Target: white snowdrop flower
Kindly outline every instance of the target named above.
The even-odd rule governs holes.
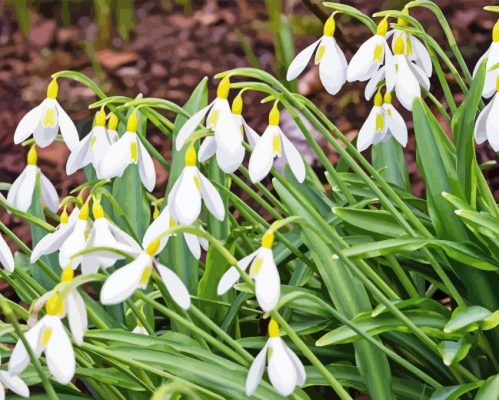
[[[106,121],[106,116],[105,111],[101,110],[96,113],[95,120],[95,125],[86,137],[75,146],[67,161],[66,168],[66,173],[69,175],[86,166],[92,164],[97,174],[97,176],[100,180],[100,172],[99,165],[104,156],[111,145],[105,125]]]
[[[134,333],[148,336],[149,334],[147,330],[143,325],[141,321],[137,317],[136,322],[136,326],[132,331],[132,333]]]
[[[14,182],[9,191],[7,197],[7,201],[15,207],[22,211],[27,211],[31,205],[38,175],[40,183],[40,193],[41,203],[55,213],[59,207],[59,198],[56,190],[54,186],[50,181],[41,171],[37,164],[38,157],[34,144],[28,152],[27,159],[27,165],[24,170]]]
[[[57,133],[60,129],[62,137],[70,150],[74,149],[79,141],[77,130],[73,122],[57,101],[58,87],[57,80],[53,79],[48,86],[47,93],[47,98],[39,105],[27,113],[18,124],[14,136],[14,142],[17,144],[22,142],[32,135],[37,145],[41,147],[46,147],[52,143],[56,137]]]
[[[179,132],[176,139],[176,149],[180,150],[206,116],[206,126],[214,131],[214,136],[206,138],[200,149],[200,161],[205,161],[215,153],[218,165],[224,172],[229,173],[234,172],[241,164],[244,157],[244,149],[239,129],[231,112],[231,108],[227,99],[229,94],[230,84],[229,76],[221,80],[217,90],[217,98],[211,103],[191,116],[182,127]]]
[[[366,41],[361,46],[350,61],[347,71],[347,78],[349,82],[358,81],[365,81],[372,78],[373,76],[383,64],[385,60],[385,54],[390,53],[390,49],[388,45],[385,37],[388,27],[388,23],[385,17],[378,25],[376,34]]]
[[[76,206],[68,217],[66,206],[60,216],[60,222],[55,231],[46,235],[37,243],[32,252],[30,259],[31,263],[34,263],[42,256],[50,254],[60,249],[65,241],[69,238],[78,220],[78,216],[80,211]]]
[[[272,311],[279,301],[280,293],[280,277],[274,259],[272,249],[274,241],[274,235],[272,231],[268,231],[262,236],[261,247],[257,250],[239,261],[238,264],[244,272],[249,268],[249,275],[255,282],[255,292],[258,303],[261,309],[266,312]],[[235,266],[231,266],[220,279],[217,289],[217,294],[222,295],[235,285],[240,280],[240,274],[238,270]]]
[[[173,300],[183,309],[188,309],[190,305],[190,297],[187,288],[177,275],[170,269],[156,261],[155,256],[158,252],[160,247],[160,239],[155,239],[132,262],[118,269],[108,277],[102,287],[100,295],[100,300],[102,304],[107,305],[117,304],[126,300],[138,289],[146,289],[152,272],[153,267],[158,271],[165,285]]]
[[[12,253],[8,245],[2,236],[0,234],[0,264],[9,272],[13,272],[15,267],[14,258]]]
[[[160,247],[158,252],[161,252],[167,244],[169,239],[173,235],[163,235],[163,233],[169,229],[173,228],[178,224],[173,218],[171,214],[169,205],[167,205],[161,212],[154,216],[154,219],[146,231],[143,240],[143,247],[146,248],[154,240],[159,238],[160,242]],[[208,248],[208,243],[205,239],[186,232],[182,232],[182,235],[192,255],[199,260],[201,256],[201,248],[206,251]]]
[[[404,147],[406,147],[408,140],[408,132],[406,122],[400,114],[395,108],[392,104],[392,96],[390,92],[386,92],[384,96],[384,100],[383,107],[386,126],[386,131],[384,136],[381,140],[386,141],[392,137]]]
[[[495,65],[499,63],[499,19],[493,27],[492,36],[492,42],[487,50],[480,58],[476,64],[473,73],[474,77],[478,71],[480,64],[481,66],[482,61],[486,59],[486,75],[483,89],[482,93],[482,97],[489,98],[496,94],[496,79],[499,74],[499,68],[492,69]]]
[[[495,152],[499,152],[499,121],[497,116],[499,115],[499,75],[496,79],[496,93],[493,98],[484,108],[480,113],[476,121],[474,131],[475,139],[477,144],[481,144],[488,140],[489,145],[493,148]]]
[[[65,312],[65,305],[64,301],[55,290],[47,300],[45,307],[46,315],[25,333],[25,337],[35,356],[38,358],[44,353],[49,371],[52,374],[56,381],[62,384],[68,384],[74,376],[75,370],[75,357],[73,348],[69,337],[65,330],[61,320]],[[29,355],[22,341],[19,339],[12,352],[9,362],[8,370],[12,374],[19,374],[26,368],[30,361]]]
[[[224,220],[225,212],[224,205],[221,196],[213,185],[199,170],[196,166],[197,158],[196,151],[192,145],[187,150],[185,156],[185,166],[170,192],[168,196],[168,202],[170,209],[170,213],[174,220],[183,225],[190,225],[200,216],[202,201],[211,214],[220,221]]]
[[[378,90],[374,100],[374,105],[366,120],[358,133],[357,142],[357,148],[360,152],[365,150],[373,144],[379,143],[385,135],[387,128],[384,110],[382,106],[383,101],[383,97]]]
[[[420,67],[408,60],[404,52],[405,46],[402,36],[398,36],[394,43],[393,49],[395,55],[387,60],[385,71],[386,75],[386,88],[390,93],[394,88],[397,97],[400,102],[406,109],[411,110],[415,98],[421,96],[421,90],[420,85],[429,91],[430,83],[428,77]]]
[[[86,242],[85,248],[102,248],[106,247],[130,254],[139,254],[142,250],[132,237],[122,230],[112,222],[106,218],[104,210],[99,201],[94,200],[92,211],[94,217],[94,221]],[[116,261],[125,257],[116,252],[104,250],[98,250],[84,255],[81,260],[81,270],[83,274],[95,273],[101,268],[106,269],[115,264]]]
[[[280,113],[275,103],[269,115],[269,125],[257,142],[250,157],[248,170],[250,177],[253,183],[259,182],[269,174],[276,157],[281,157],[284,153],[291,170],[298,181],[303,183],[306,173],[304,161],[299,152],[294,145],[285,135],[279,126],[280,118]]]
[[[246,395],[250,396],[254,393],[262,378],[265,370],[266,362],[268,374],[271,383],[278,393],[284,396],[288,396],[292,394],[296,386],[301,386],[305,383],[306,377],[305,369],[301,361],[280,337],[280,331],[278,323],[273,319],[271,319],[268,329],[269,340],[255,358],[249,370],[246,382]]]
[[[89,212],[88,200],[82,206],[78,213],[78,217],[72,228],[66,238],[61,245],[59,249],[59,262],[62,269],[70,265],[75,269],[82,263],[82,259],[86,256],[82,255],[75,257],[76,254],[84,250],[86,247],[90,229]]]
[[[327,92],[333,95],[339,92],[346,81],[348,64],[343,52],[339,47],[334,37],[335,27],[335,22],[333,14],[325,23],[322,37],[318,40],[301,51],[294,59],[289,66],[286,78],[289,81],[298,77],[304,70],[316,49],[314,63],[319,65],[319,71],[320,79]]]
[[[17,374],[13,374],[7,371],[2,370],[0,373],[0,399],[5,399],[5,388],[9,389],[20,396],[25,398],[29,398],[30,394],[29,388],[26,384]]]
[[[109,148],[104,155],[100,163],[98,175],[101,179],[108,179],[122,176],[126,168],[131,164],[137,164],[141,180],[145,188],[149,191],[153,191],[156,181],[156,174],[152,158],[145,147],[137,136],[138,122],[137,112],[135,110],[130,116],[127,122],[127,131],[113,144]]]

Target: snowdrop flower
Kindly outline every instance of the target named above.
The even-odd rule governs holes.
[[[219,193],[213,185],[199,170],[196,166],[196,160],[197,156],[194,147],[190,146],[187,150],[185,156],[185,166],[178,178],[168,196],[168,202],[171,215],[175,221],[183,225],[190,225],[200,216],[202,201],[211,214],[220,221],[224,220],[225,212],[224,205]]]
[[[25,333],[25,337],[35,356],[38,358],[45,352],[46,361],[50,372],[54,377],[56,381],[62,384],[68,384],[74,376],[75,370],[75,357],[73,348],[69,337],[65,330],[61,320],[65,312],[65,304],[58,292],[54,291],[48,299],[45,305],[46,315],[30,329]],[[19,339],[13,350],[9,361],[9,365],[8,369],[10,374],[19,374],[26,368],[30,361],[29,355],[22,341]]]
[[[316,49],[314,63],[319,65],[319,74],[322,83],[327,92],[333,95],[339,92],[346,81],[347,77],[347,69],[348,65],[343,52],[339,47],[334,37],[335,27],[335,22],[333,14],[325,23],[322,37],[318,40],[301,51],[294,59],[289,66],[286,79],[289,81],[298,77],[304,70]]]
[[[106,119],[105,111],[101,110],[96,113],[95,120],[95,125],[87,136],[81,141],[78,144],[71,153],[67,161],[66,168],[66,173],[70,175],[89,164],[92,164],[97,174],[97,176],[100,180],[100,172],[99,165],[105,154],[111,144],[105,127]]]
[[[277,304],[280,296],[280,277],[274,259],[272,249],[274,241],[274,235],[272,231],[268,231],[262,236],[261,247],[257,250],[239,261],[238,264],[243,271],[247,270],[249,265],[249,275],[255,282],[255,292],[258,303],[261,309],[265,312],[272,311]],[[238,270],[235,266],[231,266],[224,274],[220,280],[217,289],[217,294],[222,295],[235,285],[240,278],[240,274]]]
[[[58,87],[57,80],[53,79],[48,86],[47,93],[47,98],[39,105],[27,113],[18,124],[14,136],[14,142],[17,144],[22,142],[33,134],[36,144],[43,148],[51,144],[54,140],[59,129],[66,144],[70,150],[74,149],[79,141],[77,130],[73,122],[57,101]]]
[[[0,373],[0,399],[5,399],[5,388],[9,389],[19,395],[25,398],[29,398],[30,394],[29,388],[26,384],[20,377],[15,374],[11,374],[10,372],[2,370]]]
[[[171,214],[169,204],[154,218],[154,220],[145,232],[143,240],[143,247],[145,248],[154,240],[159,238],[160,242],[160,247],[158,252],[161,252],[167,244],[169,239],[173,235],[161,235],[167,230],[175,227],[177,223],[173,218]],[[182,235],[192,255],[199,260],[201,256],[201,247],[206,251],[208,248],[208,243],[205,239],[183,231]]]
[[[292,394],[296,386],[301,386],[305,383],[306,377],[306,373],[302,362],[280,337],[280,331],[278,323],[272,318],[268,328],[269,339],[263,348],[258,354],[254,360],[249,370],[246,382],[246,395],[250,396],[254,393],[262,378],[265,370],[266,360],[268,365],[267,368],[270,381],[274,388],[283,396],[288,396]]]
[[[201,146],[199,155],[201,161],[205,161],[214,154],[216,154],[217,163],[222,170],[227,173],[234,172],[241,164],[244,157],[244,149],[240,132],[231,111],[229,103],[227,99],[229,94],[230,84],[229,76],[221,80],[217,90],[217,98],[211,103],[190,117],[188,121],[183,125],[178,134],[176,140],[176,146],[177,150],[181,149],[194,132],[196,128],[206,115],[206,126],[214,130],[214,136],[206,138]]]
[[[87,255],[83,256],[73,257],[78,253],[82,251],[86,248],[90,228],[88,199],[78,212],[78,217],[70,230],[68,229],[66,238],[61,245],[59,249],[59,262],[62,269],[70,265],[75,269],[81,264],[83,259]]]
[[[475,139],[477,144],[481,144],[486,141],[488,141],[489,145],[493,148],[495,152],[499,152],[499,122],[497,118],[499,111],[499,75],[496,79],[496,93],[491,101],[484,108],[479,115],[476,122],[474,130]]]
[[[142,322],[138,319],[136,319],[136,326],[132,331],[132,333],[140,334],[148,336],[149,334],[146,329],[142,324]]]
[[[119,120],[117,116],[113,113],[112,112],[108,115],[109,117],[107,129],[107,135],[110,142],[112,144],[116,143],[118,141],[119,137],[117,129],[118,128]]]
[[[415,98],[421,96],[421,92],[420,85],[429,91],[430,83],[428,77],[420,67],[408,60],[404,52],[405,46],[402,36],[398,36],[394,42],[393,51],[394,49],[394,55],[391,59],[387,60],[386,69],[386,88],[390,93],[394,88],[397,97],[400,102],[406,109],[411,110]]]
[[[127,122],[127,131],[113,144],[109,148],[104,155],[100,163],[98,175],[102,179],[108,179],[122,176],[126,168],[131,164],[137,164],[141,180],[145,188],[149,191],[153,191],[156,180],[156,175],[152,158],[140,140],[137,136],[138,122],[137,112],[135,110],[130,116]]]
[[[383,106],[382,108],[383,98],[380,92],[378,91],[374,100],[374,105],[366,120],[358,133],[357,142],[357,148],[360,152],[363,151],[373,144],[379,143],[385,135],[387,128]]]
[[[176,274],[170,269],[156,261],[155,256],[159,251],[161,243],[159,239],[155,239],[130,263],[118,269],[109,276],[102,287],[100,295],[100,300],[103,305],[109,305],[121,303],[129,298],[138,289],[145,289],[149,282],[153,267],[158,271],[165,285],[173,300],[183,309],[188,309],[190,305],[190,297],[187,289],[184,284]]]
[[[13,272],[15,267],[14,259],[11,251],[8,245],[2,236],[0,234],[0,264],[9,272]]]
[[[393,137],[404,147],[406,147],[408,140],[408,132],[406,124],[403,118],[400,114],[394,107],[392,104],[392,96],[390,92],[385,92],[384,99],[383,108],[386,125],[386,131],[384,136],[381,140],[386,141]]]
[[[59,198],[56,190],[54,186],[50,181],[41,171],[37,164],[38,155],[34,144],[28,152],[27,159],[27,165],[24,170],[14,182],[9,191],[7,197],[7,201],[15,207],[22,211],[27,211],[30,207],[33,199],[33,195],[36,185],[37,177],[39,175],[41,203],[54,212],[58,210],[59,206]]]
[[[285,135],[279,126],[280,118],[280,113],[275,103],[269,115],[269,124],[263,134],[259,139],[252,152],[249,162],[249,174],[253,183],[259,182],[269,174],[276,157],[281,157],[283,152],[294,175],[299,182],[303,182],[306,174],[304,162],[299,152],[293,144]]]
[[[482,96],[486,98],[490,98],[491,96],[495,95],[496,91],[495,89],[496,78],[499,74],[499,68],[490,69],[499,63],[499,19],[493,27],[492,36],[492,42],[490,46],[486,52],[481,56],[476,65],[473,72],[473,76],[475,76],[482,61],[486,59],[486,75],[483,89]]]
[[[373,76],[380,68],[384,62],[386,53],[390,53],[390,49],[388,45],[385,37],[388,27],[388,23],[385,17],[378,25],[376,34],[362,44],[349,63],[347,71],[347,78],[349,82],[358,81],[365,81],[373,77]]]

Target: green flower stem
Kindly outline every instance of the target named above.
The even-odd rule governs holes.
[[[413,298],[418,298],[420,297],[418,292],[410,278],[408,276],[406,272],[402,267],[398,261],[397,258],[392,255],[386,257],[387,261],[409,296]]]
[[[51,225],[35,216],[34,216],[28,212],[24,212],[14,207],[9,203],[7,201],[5,197],[0,193],[0,206],[4,207],[7,210],[11,213],[27,221],[37,225],[49,232],[55,231],[55,228]]]

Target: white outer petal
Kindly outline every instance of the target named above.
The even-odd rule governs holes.
[[[225,213],[225,209],[223,201],[219,193],[215,187],[201,172],[197,171],[198,176],[200,181],[200,190],[202,198],[206,206],[212,215],[217,219],[221,221],[224,219]]]
[[[271,249],[264,248],[260,248],[256,257],[262,257],[263,262],[260,268],[254,277],[256,297],[260,307],[265,312],[272,311],[278,303],[280,295],[280,277],[275,264],[272,251]]]
[[[31,205],[33,198],[33,194],[35,187],[36,182],[36,178],[38,171],[38,167],[30,165],[27,165],[24,171],[19,178],[17,178],[21,180],[15,194],[14,204],[13,205],[22,211],[27,211]],[[9,201],[9,196],[7,198]]]
[[[196,129],[196,128],[201,122],[206,114],[213,104],[211,103],[194,114],[186,121],[179,131],[176,138],[176,149],[181,150],[185,142],[192,134]]]
[[[71,332],[75,341],[80,346],[83,342],[83,337],[87,329],[88,322],[87,318],[87,314],[85,304],[80,294],[76,290],[72,290],[67,296],[66,299],[66,303],[68,320]]]
[[[139,174],[142,182],[145,188],[150,192],[154,189],[156,182],[156,173],[153,161],[150,155],[140,140],[137,135],[136,139],[138,150],[138,158]]]
[[[489,116],[493,105],[497,98],[497,94],[492,101],[488,103],[480,113],[477,119],[475,124],[474,133],[475,139],[477,144],[481,144],[487,140],[487,129],[486,131],[487,121]]]
[[[427,77],[431,77],[432,73],[432,63],[431,58],[428,51],[424,45],[423,45],[419,39],[411,35],[411,40],[413,52],[415,56],[415,60],[417,65],[423,70]]]
[[[283,396],[288,396],[293,392],[297,382],[297,372],[293,361],[290,357],[285,346],[285,344],[281,338],[269,338],[269,346],[272,350],[269,358],[268,359],[268,372],[270,381],[276,390]]]
[[[268,175],[272,167],[274,156],[272,146],[276,127],[269,125],[264,132],[256,144],[250,157],[249,164],[249,174],[252,182],[255,183],[260,181]]]
[[[201,210],[201,194],[195,183],[195,177],[197,177],[198,171],[196,167],[184,167],[184,168],[181,174],[177,179],[170,193],[168,200],[170,207],[170,211],[176,221],[183,225],[190,225],[199,217]]]
[[[375,72],[370,79],[367,84],[365,88],[364,95],[366,100],[370,100],[374,94],[376,92],[378,83],[384,79],[385,73],[385,66],[383,66]]]
[[[392,136],[404,147],[406,147],[408,140],[408,132],[406,124],[403,118],[397,110],[390,104],[384,104],[383,107],[385,111],[385,120],[389,130]]]
[[[183,309],[186,310],[190,307],[190,296],[188,291],[185,285],[179,277],[170,269],[163,265],[158,263],[156,266],[161,278],[173,300]]]
[[[495,153],[499,151],[499,121],[497,117],[499,114],[499,102],[497,94],[494,98],[490,111],[490,116],[486,121],[486,127],[485,129],[487,134],[487,138],[490,146],[494,149]]]
[[[41,193],[40,191],[42,203],[51,211],[56,212],[59,208],[59,198],[56,190],[54,186],[50,180],[40,171],[40,185]]]
[[[79,143],[79,139],[77,130],[75,125],[71,119],[68,115],[55,99],[55,103],[58,115],[58,121],[61,133],[66,144],[70,150],[74,149],[77,144]]]
[[[47,320],[46,325],[53,329],[45,351],[46,358],[48,369],[54,377],[56,381],[62,384],[66,384],[70,382],[74,375],[75,371],[75,357],[73,348],[69,337],[65,330],[59,317],[55,316],[46,316]]]
[[[110,146],[103,158],[99,166],[99,176],[103,179],[113,178],[121,176],[131,161],[131,144],[134,140],[135,133],[126,132],[117,142]]]
[[[348,67],[345,56],[333,37],[324,37],[321,44],[327,47],[319,64],[319,71],[320,79],[324,87],[329,94],[334,95],[339,92],[346,81],[346,72]]]
[[[412,107],[414,99],[421,96],[421,92],[418,80],[417,80],[408,64],[408,62],[405,56],[394,56],[396,57],[400,57],[397,62],[398,66],[396,82],[395,89],[396,95],[401,104],[408,110],[412,110]]]
[[[218,284],[217,289],[217,295],[223,295],[239,281],[240,275],[236,267],[232,265],[222,276]],[[255,257],[258,251],[258,250],[246,256],[242,259],[238,261],[238,265],[239,265],[241,269],[245,271],[248,267],[250,263]]]
[[[298,182],[302,183],[305,179],[306,172],[305,165],[303,159],[301,155],[294,145],[285,135],[281,130],[280,134],[285,156],[292,171]]]
[[[35,130],[37,126],[41,119],[44,107],[43,102],[31,110],[23,117],[16,128],[14,135],[14,143],[18,144],[22,142],[28,138]]]
[[[370,78],[366,73],[371,69],[371,65],[376,63],[373,58],[375,47],[380,43],[380,39],[384,42],[384,38],[379,35],[374,35],[362,44],[352,58],[348,66],[347,71],[347,80],[351,82],[359,80],[360,81],[364,81]]]
[[[303,364],[296,354],[284,343],[284,346],[294,365],[296,370],[297,376],[297,385],[301,386],[305,383],[306,379],[306,373]]]
[[[321,42],[322,38],[316,41],[304,49],[299,53],[296,56],[291,63],[288,68],[286,79],[289,81],[294,79],[300,75],[303,71],[307,65],[311,58],[316,48],[319,44]]]
[[[245,388],[245,392],[247,396],[251,396],[255,391],[262,378],[265,369],[265,365],[266,357],[268,349],[268,341],[265,345],[255,358],[252,363],[248,372]]]
[[[170,216],[169,206],[167,205],[160,213],[158,217],[153,221],[147,229],[144,235],[142,242],[142,247],[147,248],[149,244],[164,232],[170,228],[170,222],[171,214]],[[171,235],[161,237],[160,242],[160,246],[158,250],[158,253],[162,251],[166,245]]]
[[[12,391],[21,396],[25,398],[29,398],[30,394],[29,388],[23,380],[19,376],[12,374],[7,371],[0,371],[0,382],[6,386]]]
[[[22,341],[18,340],[10,356],[8,367],[9,372],[15,374],[20,374],[27,366],[30,362],[30,357]],[[24,334],[26,339],[34,354],[38,359],[41,355],[42,349],[39,344],[40,335],[45,325],[46,317],[44,317]]]
[[[12,253],[9,247],[3,237],[0,234],[0,262],[3,267],[9,272],[13,272],[15,267],[14,260]]]
[[[215,137],[209,136],[204,139],[199,148],[198,154],[198,158],[200,162],[204,162],[206,161],[214,155],[216,151],[216,142],[214,138]]]
[[[70,154],[67,161],[66,166],[66,174],[71,175],[79,169],[84,167],[90,162],[90,158],[88,155],[91,142],[93,134],[92,130],[86,137],[75,146],[73,150]]]
[[[378,107],[373,107],[370,112],[366,120],[359,131],[357,138],[357,148],[359,152],[363,151],[373,144],[375,135],[376,134],[375,125],[376,116],[379,112]]]
[[[256,131],[242,118],[242,123],[244,131],[246,134],[247,140],[251,148],[253,149],[258,141],[259,141],[260,137]]]
[[[185,241],[193,257],[199,260],[201,256],[201,249],[200,242],[197,236],[189,233],[184,232],[183,235]]]

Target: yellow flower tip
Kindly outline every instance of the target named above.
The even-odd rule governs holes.
[[[217,89],[217,98],[222,99],[227,99],[229,94],[230,86],[230,80],[228,76],[225,76],[220,82]]]
[[[62,316],[64,313],[64,304],[63,300],[55,290],[49,297],[45,305],[45,309],[47,314],[53,316]]]
[[[232,113],[236,115],[240,115],[242,114],[243,106],[243,101],[241,91],[234,99],[232,103]]]
[[[83,205],[80,210],[78,215],[79,219],[84,220],[88,220],[89,216],[89,210],[88,199]]]
[[[155,239],[149,243],[146,249],[146,253],[150,256],[152,256],[156,255],[160,245],[160,241],[159,239]]]
[[[32,166],[36,166],[38,157],[35,144],[34,146],[33,144],[28,152],[27,157],[27,164]]]
[[[263,236],[261,242],[262,247],[270,249],[273,247],[274,239],[274,233],[270,231],[267,231]]]
[[[60,224],[67,224],[69,219],[69,216],[67,212],[66,206],[64,206],[63,210],[60,216]]]
[[[94,201],[92,208],[92,212],[95,220],[96,219],[103,218],[105,215],[104,209],[103,209],[102,205],[98,202]]]
[[[397,24],[401,26],[407,26],[407,22],[403,19],[399,18],[397,20]],[[404,8],[401,12],[403,12],[401,13],[408,16],[410,15],[409,10],[408,8]]]
[[[132,133],[136,133],[138,128],[138,116],[136,111],[134,111],[130,116],[128,119],[127,124],[127,131]]]
[[[47,98],[52,99],[56,99],[58,94],[58,84],[56,79],[52,79],[47,88]]]
[[[273,125],[275,126],[279,125],[280,119],[280,112],[276,104],[275,103],[269,114],[269,125]]]
[[[119,121],[117,116],[113,113],[110,113],[109,116],[108,126],[108,130],[111,130],[116,131],[118,126]]]
[[[376,106],[378,107],[382,105],[383,101],[383,97],[380,91],[381,90],[378,90],[374,98],[374,106]]]
[[[61,282],[67,282],[71,281],[74,277],[74,271],[73,269],[70,265],[66,267],[61,274]]]
[[[331,15],[325,23],[324,25],[323,34],[325,36],[334,36],[336,24],[335,25],[335,20],[333,15]]]
[[[269,337],[274,338],[279,337],[280,335],[280,329],[278,323],[273,319],[272,318],[268,326],[268,333]]]
[[[499,19],[495,24],[493,28],[492,37],[493,42],[499,42]]]
[[[102,110],[100,110],[96,113],[95,118],[95,125],[97,126],[104,127],[106,122],[106,115],[104,111]]]
[[[393,103],[392,102],[392,96],[391,92],[389,92],[387,91],[384,96],[384,103],[389,104]]]
[[[191,145],[187,150],[185,154],[185,166],[195,166],[197,161],[197,156],[195,148]]]
[[[403,55],[404,53],[404,41],[402,37],[402,35],[399,35],[395,41],[394,46],[394,54],[397,55]]]
[[[385,36],[388,30],[388,22],[386,17],[380,21],[380,22],[377,27],[377,35]]]

